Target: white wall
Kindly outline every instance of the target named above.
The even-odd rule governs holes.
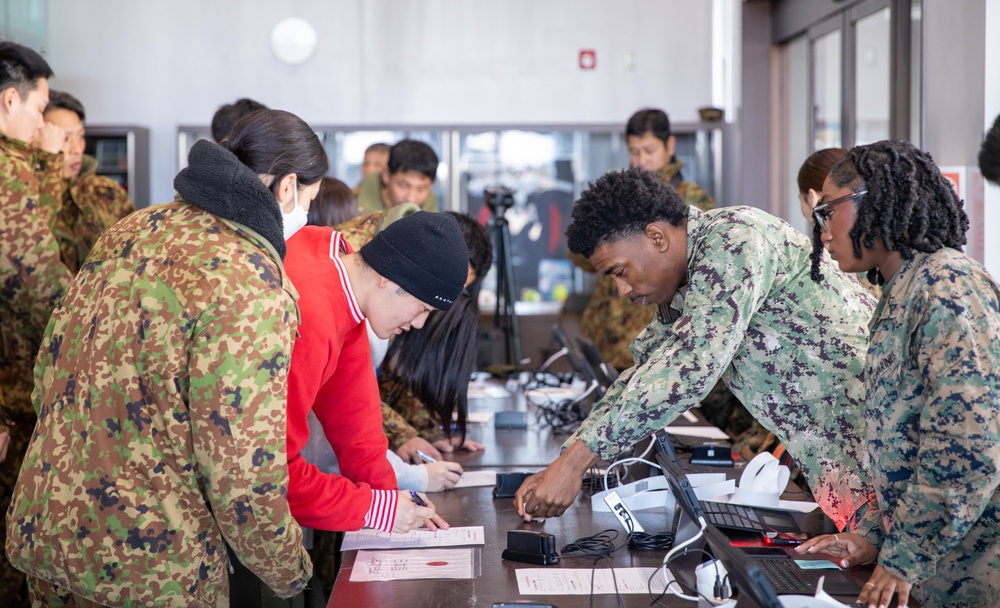
[[[994,34],[1000,31],[1000,0],[987,0],[986,8],[985,31],[989,33],[985,40],[985,67],[983,77],[985,88],[983,127],[984,135],[1000,112],[1000,80],[997,76],[1000,72],[1000,37]],[[984,187],[984,234],[989,235],[1000,234],[1000,186],[986,183]],[[984,242],[984,261],[987,268],[994,277],[1000,278],[1000,238],[986,238]]]
[[[180,124],[207,124],[218,105],[246,96],[297,114],[313,124],[362,125],[408,124],[623,123],[634,110],[649,105],[664,107],[675,121],[697,121],[697,107],[712,104],[712,3],[681,0],[313,0],[49,0],[49,60],[57,75],[52,86],[72,92],[85,103],[90,124],[136,124],[151,127],[153,201],[169,201],[176,167],[176,127]],[[269,49],[272,26],[289,15],[307,18],[318,31],[320,42],[312,61],[296,68],[280,64]],[[597,50],[597,69],[583,72],[576,66],[579,49]],[[624,53],[634,52],[634,69],[625,69]]]

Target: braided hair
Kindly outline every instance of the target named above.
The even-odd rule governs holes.
[[[851,188],[854,192],[867,191],[856,203],[857,217],[849,233],[855,258],[861,258],[862,247],[873,248],[878,238],[887,251],[898,251],[904,259],[912,259],[915,251],[930,253],[945,247],[960,249],[965,245],[969,221],[960,200],[951,184],[941,173],[929,154],[904,141],[888,140],[853,148],[830,169],[829,180],[839,188]],[[819,269],[823,248],[820,238],[821,232],[818,225],[813,228],[813,244],[811,277],[815,282],[824,279]],[[876,268],[868,271],[868,280],[879,285],[884,284],[884,279]]]

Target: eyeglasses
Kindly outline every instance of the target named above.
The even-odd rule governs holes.
[[[832,215],[832,207],[844,202],[858,199],[867,193],[867,189],[862,191],[853,193],[846,195],[825,203],[820,204],[814,208],[812,215],[821,232],[828,231],[827,221]]]

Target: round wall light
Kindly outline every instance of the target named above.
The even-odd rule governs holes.
[[[307,20],[297,17],[289,17],[277,23],[271,33],[271,47],[276,57],[282,62],[288,65],[300,65],[308,61],[314,54],[318,41],[318,36],[316,30]]]

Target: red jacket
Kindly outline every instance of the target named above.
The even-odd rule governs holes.
[[[388,443],[383,431],[379,392],[372,362],[364,317],[352,290],[339,255],[352,252],[341,234],[329,228],[306,226],[288,240],[284,264],[288,275],[299,294],[300,323],[292,354],[288,390],[287,441],[289,477],[288,499],[292,514],[301,525],[324,530],[349,531],[368,526],[391,532],[396,509],[397,487],[394,472],[386,458]],[[299,455],[309,438],[308,412],[314,410],[337,456],[342,475],[326,474]]]

